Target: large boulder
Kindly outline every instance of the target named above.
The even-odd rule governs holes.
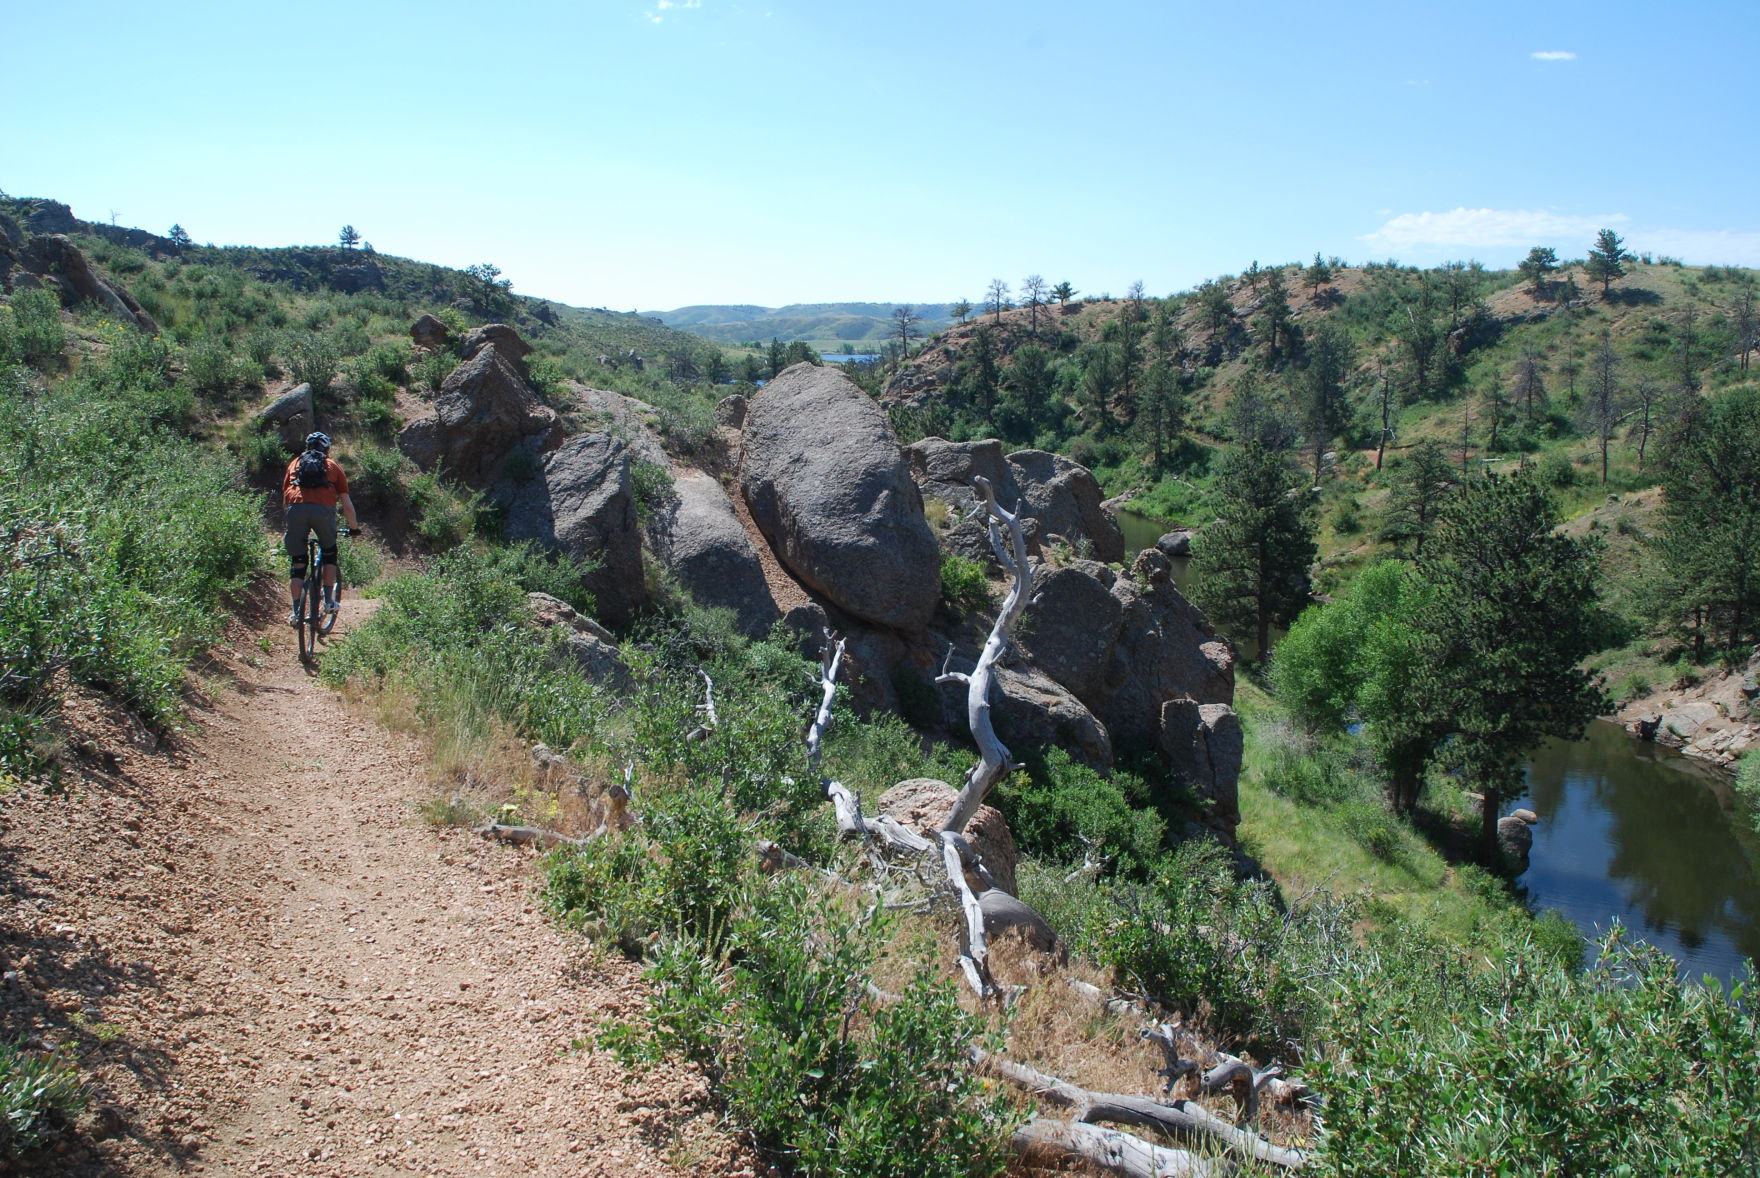
[[[54,200],[38,199],[27,217],[26,226],[32,234],[62,235],[78,232],[82,223],[72,214],[70,206]]]
[[[738,616],[741,631],[751,637],[762,637],[781,615],[769,587],[757,553],[740,522],[731,501],[715,478],[695,470],[674,477],[671,495],[654,509],[646,531],[654,554],[701,605],[730,608]]]
[[[742,489],[753,517],[783,564],[795,577],[849,614],[872,623],[911,633],[927,626],[939,598],[939,551],[923,513],[922,501],[883,410],[841,372],[802,363],[786,369],[751,401],[743,433]]]
[[[499,323],[491,323],[474,328],[465,335],[462,344],[462,356],[467,361],[475,357],[486,348],[493,346],[501,355],[512,361],[521,361],[534,350],[511,326]]]
[[[1145,751],[1159,745],[1162,705],[1173,699],[1190,698],[1201,704],[1232,703],[1234,692],[1234,655],[1227,641],[1217,635],[1203,614],[1172,585],[1167,558],[1152,549],[1139,554],[1130,576],[1117,578],[1110,591],[1120,605],[1121,618],[1100,692],[1086,701],[1106,725],[1119,752]],[[1058,619],[1041,618],[1039,625],[1056,624]]]
[[[1008,462],[1026,504],[1037,521],[1042,542],[1046,535],[1058,535],[1079,546],[1085,541],[1091,549],[1083,554],[1101,562],[1123,561],[1125,553],[1123,534],[1111,513],[1104,508],[1102,492],[1093,474],[1086,468],[1060,455],[1038,450],[1022,450],[1008,455]]]
[[[431,314],[424,313],[411,325],[410,334],[413,342],[416,346],[428,349],[434,349],[444,346],[450,338],[451,330],[446,324]]]
[[[1111,738],[1106,728],[1081,701],[1053,679],[1028,667],[997,667],[991,715],[999,737],[1015,752],[1061,746],[1081,761],[1099,770],[1110,769],[1114,759]]]
[[[487,345],[445,377],[436,400],[432,424],[412,423],[400,439],[400,449],[424,470],[438,462],[454,477],[479,485],[494,480],[508,456],[518,446],[535,456],[559,440],[560,434],[556,412],[538,402],[516,364],[502,355],[495,345]]]
[[[283,393],[254,416],[259,428],[276,431],[284,445],[295,450],[303,448],[304,438],[316,427],[313,395],[310,383],[302,383]]]
[[[1055,931],[1039,912],[1000,887],[980,892],[977,897],[987,939],[993,943],[1005,937],[1015,937],[1035,952],[1063,955],[1064,948]]]
[[[561,447],[545,455],[539,475],[519,485],[499,485],[496,493],[507,509],[503,534],[512,541],[533,540],[544,547],[599,561],[597,569],[584,580],[596,599],[598,616],[618,626],[627,623],[646,598],[641,559],[641,543],[632,494],[628,450],[622,441],[607,432],[572,437]]]
[[[1117,578],[1108,566],[1086,561],[1071,566],[1054,569],[1034,581],[1032,607],[1016,636],[1038,668],[1085,700],[1097,698],[1102,688],[1125,609],[1110,589]]]
[[[539,592],[527,593],[527,601],[534,623],[557,641],[557,651],[592,681],[619,692],[627,692],[634,684],[627,667],[622,660],[614,637],[596,622],[581,615],[565,602],[551,595]]]
[[[879,813],[892,818],[904,826],[933,838],[953,809],[958,797],[958,790],[936,779],[918,778],[900,782],[884,793],[875,805]],[[1012,895],[1017,891],[1016,875],[1019,853],[1003,814],[992,806],[982,805],[963,833],[1000,889]]]
[[[1524,872],[1529,864],[1533,841],[1532,825],[1523,818],[1512,814],[1499,819],[1496,825],[1496,834],[1498,846],[1506,864],[1517,874]]]
[[[1239,821],[1238,781],[1244,754],[1244,739],[1238,716],[1227,703],[1202,704],[1190,699],[1176,699],[1163,704],[1161,714],[1160,749],[1171,770],[1188,786],[1199,801],[1208,804],[1211,817],[1230,831]]]

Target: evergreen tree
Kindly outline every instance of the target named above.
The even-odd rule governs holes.
[[[179,224],[174,223],[169,230],[167,236],[172,243],[180,247],[187,247],[193,244],[190,236],[186,230]]]
[[[1305,274],[1305,281],[1310,290],[1310,297],[1317,297],[1319,290],[1332,281],[1333,277],[1332,271],[1317,250],[1312,262],[1307,268]]]
[[[1544,371],[1539,354],[1531,344],[1524,344],[1514,370],[1514,395],[1517,402],[1523,405],[1525,419],[1531,423],[1535,421],[1538,413],[1544,413],[1547,406]]]
[[[1354,355],[1351,343],[1344,331],[1330,321],[1322,324],[1309,341],[1306,364],[1302,372],[1298,388],[1305,432],[1313,455],[1314,483],[1320,483],[1322,456],[1349,420],[1349,410],[1345,386],[1354,365]]]
[[[1421,554],[1426,540],[1436,526],[1436,521],[1457,483],[1451,462],[1443,446],[1432,438],[1414,445],[1391,471],[1391,485],[1382,516],[1377,538],[1403,547],[1409,543],[1414,554]]]
[[[1556,251],[1550,247],[1537,246],[1532,248],[1526,258],[1518,266],[1518,270],[1528,281],[1532,290],[1536,296],[1542,295],[1550,284],[1550,276],[1559,269]]]
[[[1225,287],[1219,282],[1213,280],[1202,283],[1197,292],[1199,305],[1203,320],[1213,342],[1228,327],[1234,322],[1236,313]]]
[[[950,314],[963,325],[972,312],[972,305],[967,301],[961,298],[950,307]]]
[[[1597,648],[1601,628],[1595,588],[1598,542],[1560,534],[1556,507],[1530,470],[1506,477],[1492,475],[1468,484],[1448,503],[1415,569],[1424,600],[1411,622],[1420,639],[1416,672],[1405,698],[1414,723],[1431,725],[1448,736],[1438,751],[1462,770],[1481,796],[1481,857],[1488,864],[1495,862],[1497,821],[1503,796],[1521,785],[1523,758],[1548,736],[1574,740],[1608,702],[1579,663]]]
[[[1053,377],[1050,351],[1037,344],[1025,344],[1014,352],[1004,378],[1013,402],[1025,420],[1029,433],[1043,422],[1050,396]]]
[[[1687,410],[1665,438],[1660,454],[1664,497],[1660,552],[1677,589],[1680,613],[1693,615],[1696,658],[1703,659],[1705,630],[1721,631],[1730,649],[1739,648],[1745,639],[1760,639],[1760,445],[1760,388],[1741,385],[1713,398],[1687,401]]]
[[[1610,281],[1623,277],[1626,271],[1622,263],[1631,257],[1623,248],[1622,240],[1612,229],[1602,229],[1586,260],[1585,268],[1590,280],[1602,282],[1604,298],[1608,296]]]
[[[1266,342],[1267,357],[1274,363],[1280,361],[1292,347],[1292,315],[1281,268],[1274,267],[1264,270],[1266,290],[1260,309],[1262,328],[1260,335]]]
[[[1085,346],[1082,351],[1082,372],[1081,385],[1083,397],[1093,418],[1093,429],[1100,433],[1106,432],[1112,424],[1111,401],[1119,382],[1119,360],[1117,346],[1106,342],[1096,342]]]
[[[1051,295],[1058,300],[1060,307],[1066,306],[1068,302],[1078,291],[1067,281],[1062,281],[1051,289]]]
[[[1137,427],[1149,446],[1152,467],[1158,472],[1164,468],[1171,449],[1185,428],[1186,400],[1184,375],[1176,366],[1158,357],[1150,366],[1145,376]]]
[[[980,323],[974,331],[970,345],[960,359],[955,370],[955,382],[963,397],[985,417],[990,417],[994,409],[1000,376],[997,360],[993,326]]]
[[[767,358],[769,370],[769,379],[775,379],[787,365],[787,351],[779,337],[774,336],[767,349]]]
[[[1271,627],[1290,624],[1311,599],[1309,572],[1316,554],[1314,513],[1302,482],[1290,469],[1287,450],[1252,439],[1228,452],[1221,461],[1213,489],[1219,518],[1194,540],[1190,582],[1192,599],[1224,631],[1253,633],[1262,664],[1268,659]]]
[[[352,225],[344,225],[339,232],[339,243],[344,249],[353,250],[360,242],[361,236]]]

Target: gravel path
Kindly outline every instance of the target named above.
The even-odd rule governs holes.
[[[15,1166],[13,1173],[147,1175],[194,1173],[341,1176],[407,1174],[638,1175],[747,1173],[746,1162],[702,1105],[700,1084],[669,1072],[631,1077],[588,1043],[601,1020],[637,1010],[643,998],[637,969],[570,945],[533,906],[532,857],[455,831],[434,831],[415,820],[412,804],[427,796],[422,749],[353,712],[299,667],[291,633],[266,616],[235,634],[207,670],[213,699],[193,716],[199,729],[166,750],[102,698],[78,697],[71,708],[82,747],[70,799],[22,789],[0,805],[0,1032],[79,1051],[95,1105],[53,1151]]]

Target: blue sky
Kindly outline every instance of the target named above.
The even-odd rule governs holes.
[[[1760,43],[1752,2],[1280,3],[800,0],[611,0],[263,5],[94,1],[71,9],[19,4],[6,16],[8,116],[0,127],[0,190],[66,199],[80,216],[163,230],[178,221],[200,241],[269,245],[329,242],[349,222],[381,251],[452,265],[495,262],[521,293],[622,310],[714,303],[979,299],[991,277],[1067,280],[1086,293],[1121,293],[1135,279],[1162,294],[1247,266],[1326,254],[1430,264],[1459,257],[1509,266],[1536,243],[1581,257],[1599,227],[1615,227],[1632,247],[1704,262],[1760,265],[1760,218],[1748,75]]]

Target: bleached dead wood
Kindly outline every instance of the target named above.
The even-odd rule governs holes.
[[[694,709],[702,717],[698,726],[687,735],[686,740],[693,742],[704,742],[714,735],[718,728],[718,717],[715,706],[713,692],[713,683],[711,677],[699,668],[698,673],[705,683],[705,702]]]
[[[971,822],[994,784],[1013,767],[1007,747],[997,737],[991,719],[990,691],[996,665],[1006,647],[1009,633],[1030,599],[1033,575],[1018,514],[1007,511],[996,502],[994,489],[988,479],[977,475],[973,481],[984,497],[977,511],[985,518],[991,545],[1001,565],[1014,578],[974,669],[969,673],[944,671],[937,683],[961,683],[967,687],[967,724],[980,749],[980,761],[968,772],[955,805],[942,825],[943,831],[961,832]],[[1010,541],[1005,546],[999,524],[1007,526]]]
[[[1279,1147],[1253,1133],[1234,1126],[1191,1100],[1158,1101],[1146,1096],[1091,1091],[1018,1062],[973,1047],[970,1052],[974,1062],[1047,1103],[1068,1110],[1076,1122],[1105,1122],[1154,1129],[1180,1140],[1217,1142],[1242,1155],[1293,1170],[1306,1164],[1308,1155],[1302,1151]]]
[[[1040,1117],[1016,1129],[1010,1141],[1016,1152],[1029,1159],[1047,1155],[1061,1159],[1076,1158],[1105,1172],[1125,1178],[1205,1178],[1226,1173],[1227,1169],[1188,1151],[1160,1147],[1128,1133],[1080,1121],[1060,1121]]]

